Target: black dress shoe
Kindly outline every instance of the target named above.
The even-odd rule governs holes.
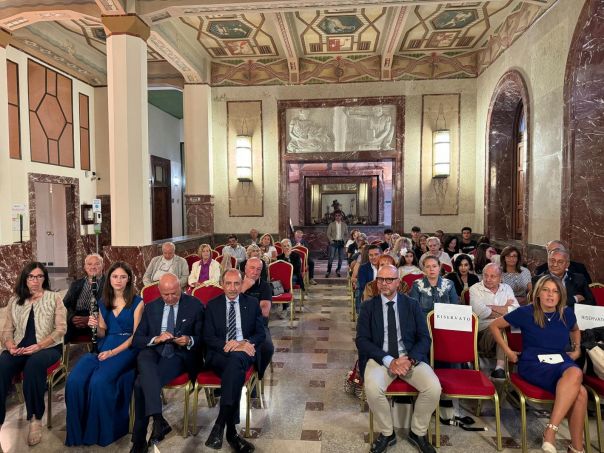
[[[427,435],[421,436],[416,435],[413,431],[409,431],[408,440],[422,453],[436,453],[436,451],[432,445],[428,441]]]
[[[238,453],[252,453],[255,449],[254,445],[249,442],[237,434],[236,433],[233,437],[227,438],[227,441],[234,451]]]
[[[386,451],[389,446],[396,444],[396,435],[394,432],[389,436],[385,436],[380,433],[378,437],[371,446],[370,453],[381,453]]]
[[[156,444],[160,442],[164,439],[166,435],[172,431],[171,427],[165,419],[161,418],[157,420],[154,420],[152,432],[151,436],[149,440],[149,444]]]
[[[215,425],[212,429],[208,438],[205,443],[206,446],[217,450],[222,448],[224,428],[217,425]]]
[[[148,445],[146,444],[139,445],[137,444],[133,444],[131,450],[130,448],[130,453],[147,453],[148,451]]]

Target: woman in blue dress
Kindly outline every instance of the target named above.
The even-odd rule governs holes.
[[[434,309],[434,304],[438,303],[459,304],[459,297],[456,292],[453,282],[440,276],[440,260],[436,257],[429,255],[424,258],[423,263],[424,278],[414,281],[412,288],[409,294],[410,297],[418,301],[423,312],[427,314]]]
[[[143,308],[142,299],[135,294],[132,271],[129,265],[123,262],[116,262],[109,268],[105,285],[97,319],[90,317],[89,326],[98,328],[99,354],[85,354],[71,372],[67,380],[65,394],[67,413],[67,446],[94,445],[106,446],[128,433],[129,419],[129,408],[134,382],[137,350],[131,348],[132,337],[141,319]]]
[[[566,290],[559,280],[547,274],[538,281],[533,292],[533,304],[521,307],[506,315],[493,321],[490,326],[494,338],[503,349],[511,362],[518,362],[518,374],[526,381],[555,395],[554,405],[543,435],[542,450],[549,453],[555,453],[555,438],[558,427],[564,418],[568,417],[571,442],[567,450],[572,453],[583,453],[583,426],[587,403],[587,393],[582,384],[582,371],[574,361],[580,357],[580,333],[573,310],[566,306]],[[508,347],[502,336],[501,331],[511,325],[522,330],[523,351],[521,355]],[[572,350],[567,352],[570,337]]]

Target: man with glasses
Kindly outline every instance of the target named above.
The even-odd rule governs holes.
[[[94,294],[98,305],[102,295],[105,278],[103,274],[103,260],[101,256],[95,253],[87,256],[84,262],[84,270],[86,274],[83,278],[76,280],[72,282],[63,300],[64,305],[67,310],[67,332],[65,336],[65,342],[68,343],[79,337],[91,337],[91,330],[88,326],[90,311],[91,300]]]
[[[578,273],[574,273],[569,270],[570,260],[570,256],[567,250],[563,248],[556,248],[548,253],[547,271],[541,275],[536,275],[532,280],[533,288],[542,276],[549,274],[562,281],[567,293],[567,305],[571,307],[576,303],[591,305],[595,305],[595,301],[587,283],[583,275]]]
[[[567,271],[570,273],[574,273],[583,275],[587,284],[590,285],[592,281],[591,277],[588,272],[586,266],[582,263],[571,260],[570,259]],[[561,249],[568,250],[565,244],[559,240],[553,240],[546,243],[545,248],[547,253],[548,253],[556,249]],[[538,266],[535,270],[534,275],[541,275],[547,273],[548,265],[547,262]]]
[[[389,402],[384,393],[388,386],[396,379],[402,379],[417,389],[419,393],[415,404],[408,441],[423,453],[435,453],[435,449],[429,444],[426,433],[433,413],[441,395],[441,386],[431,367],[427,364],[431,341],[425,317],[417,301],[397,292],[399,281],[397,267],[387,264],[379,269],[376,280],[380,294],[362,305],[358,320],[356,343],[359,355],[359,368],[364,380],[365,391],[370,409],[374,415],[377,428],[380,433],[370,449],[370,453],[382,453],[390,446],[395,444],[396,440]]]

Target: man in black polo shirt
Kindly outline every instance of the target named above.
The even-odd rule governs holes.
[[[459,250],[461,253],[468,254],[472,253],[477,246],[477,242],[472,239],[472,229],[469,227],[464,227],[461,231],[462,235],[462,239],[459,245]]]
[[[264,342],[261,345],[258,352],[258,374],[260,379],[262,379],[265,371],[271,361],[274,351],[274,347],[268,326],[272,297],[272,293],[270,285],[265,281],[260,278],[263,265],[259,258],[254,257],[247,259],[244,272],[245,273],[242,284],[241,292],[249,296],[256,298],[259,302],[263,317],[266,337]]]

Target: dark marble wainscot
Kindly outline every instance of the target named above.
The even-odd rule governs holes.
[[[214,197],[211,195],[199,195],[185,194],[185,207],[186,227],[185,231],[190,235],[198,235],[213,234],[214,230]]]
[[[27,242],[4,245],[0,245],[0,274],[2,277],[0,280],[0,308],[5,307],[9,299],[14,293],[14,287],[23,266],[34,259],[32,251],[32,243],[28,240]]]

